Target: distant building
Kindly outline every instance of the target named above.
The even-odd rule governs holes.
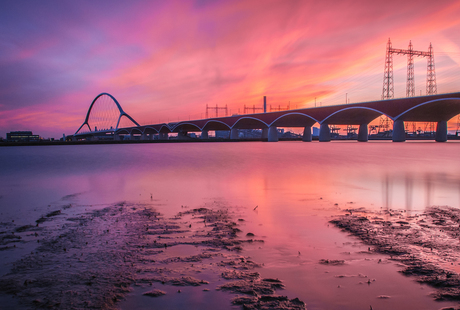
[[[226,139],[229,138],[230,134],[230,131],[228,130],[216,130],[215,133],[215,137],[218,138],[222,138]]]
[[[39,135],[35,135],[30,131],[11,131],[13,132],[7,133],[7,139],[5,139],[9,142],[25,142],[40,141],[40,137]]]
[[[288,132],[284,132],[281,136],[281,138],[290,139],[300,139],[302,136],[298,134],[294,133],[290,131],[286,131]]]
[[[313,131],[312,129],[312,136],[317,137],[319,136],[320,129],[316,127],[312,127]]]
[[[258,129],[240,129],[239,132],[239,138],[245,138],[249,139],[260,138],[262,137],[262,130]]]

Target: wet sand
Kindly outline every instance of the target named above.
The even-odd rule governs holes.
[[[297,298],[292,299],[278,294],[284,289],[283,280],[276,278],[261,278],[258,270],[264,266],[239,253],[246,244],[261,243],[265,241],[255,239],[253,233],[240,231],[238,223],[245,220],[237,217],[236,210],[216,205],[193,209],[185,208],[173,217],[167,218],[147,205],[131,204],[123,202],[96,210],[79,213],[83,206],[73,208],[71,204],[43,215],[32,224],[17,226],[13,223],[0,223],[0,251],[14,251],[20,247],[29,247],[33,249],[29,254],[11,264],[11,270],[0,278],[0,292],[13,297],[21,308],[83,309],[109,309],[138,307],[131,302],[119,303],[135,288],[142,291],[141,302],[155,304],[151,299],[160,299],[167,295],[173,295],[175,299],[180,299],[179,294],[186,294],[183,299],[193,299],[189,295],[217,290],[225,293],[224,303],[236,305],[246,309],[305,309],[305,303]]]
[[[331,294],[331,298],[341,298],[340,291],[355,283],[371,287],[386,283],[382,277],[375,278],[369,274],[370,270],[388,270],[388,266],[396,263],[401,273],[414,281],[433,287],[432,299],[454,301],[460,300],[460,279],[457,272],[460,268],[459,234],[460,210],[447,207],[433,207],[420,214],[410,215],[401,210],[371,211],[362,208],[342,210],[343,215],[335,216],[329,222],[361,240],[338,246],[338,250],[351,246],[356,253],[342,253],[317,259],[303,250],[277,267],[271,259],[263,258],[265,243],[273,243],[272,237],[260,235],[261,226],[248,225],[248,221],[258,216],[257,210],[236,207],[214,201],[199,208],[180,207],[180,211],[171,216],[166,216],[157,211],[154,204],[121,202],[113,205],[92,206],[65,204],[38,217],[34,223],[19,226],[13,222],[0,223],[0,253],[16,254],[18,258],[7,265],[8,269],[0,278],[0,299],[8,309],[37,309],[41,308],[64,309],[148,309],[154,306],[160,309],[180,309],[192,305],[197,308],[290,309],[307,309],[309,300],[305,298],[305,291],[296,298],[295,293],[316,285],[324,286],[319,291]],[[392,300],[396,297],[381,290],[371,307]],[[305,273],[304,267],[319,274],[309,274],[309,279],[297,283],[295,279]],[[329,212],[341,212],[335,205]],[[331,290],[327,286],[335,282],[336,287]],[[290,267],[298,275],[287,273]],[[366,250],[357,250],[363,247],[362,243],[367,244]],[[311,309],[322,309],[313,303]],[[440,303],[436,309],[441,309],[445,303]],[[247,255],[257,253],[254,258]]]
[[[387,259],[397,263],[401,269],[401,273],[410,277],[420,283],[427,284],[435,289],[431,296],[437,300],[460,300],[460,277],[458,273],[460,269],[460,210],[449,207],[429,207],[423,213],[411,215],[404,210],[388,210],[377,212],[372,212],[365,209],[347,209],[347,214],[339,216],[330,222],[347,232],[361,239],[365,244],[369,245],[368,252],[386,254]],[[379,263],[385,262],[379,259]]]

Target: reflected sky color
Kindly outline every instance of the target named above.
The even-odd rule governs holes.
[[[25,213],[51,202],[59,202],[64,195],[76,194],[87,204],[115,203],[121,200],[136,201],[151,201],[150,196],[156,201],[177,207],[181,205],[198,206],[206,199],[226,199],[235,204],[262,208],[286,205],[295,213],[322,208],[335,211],[339,208],[401,209],[417,212],[423,211],[426,206],[439,205],[460,206],[460,165],[457,159],[457,143],[440,144],[432,142],[396,144],[389,142],[350,143],[342,142],[321,143],[281,142],[273,144],[261,143],[201,143],[185,144],[69,146],[5,148],[0,157],[0,161],[10,163],[2,169],[0,200],[1,212],[13,214],[20,211]],[[180,209],[171,209],[171,216]],[[32,194],[21,195],[24,190]]]
[[[40,135],[59,137],[62,133],[71,134],[80,126],[91,101],[100,92],[109,92],[115,96],[126,111],[142,124],[202,118],[207,104],[227,105],[232,113],[242,112],[244,105],[262,105],[262,96],[267,95],[269,106],[313,107],[315,99],[323,105],[345,103],[345,93],[352,102],[380,99],[382,86],[386,42],[390,36],[394,47],[406,49],[410,39],[416,50],[427,50],[430,41],[434,48],[439,93],[458,91],[460,60],[459,22],[460,4],[456,1],[428,2],[422,5],[415,1],[263,1],[219,1],[60,1],[20,2],[7,0],[0,3],[0,99],[1,135],[12,130],[32,130]],[[405,97],[406,57],[395,57],[395,97]],[[416,94],[425,93],[426,60],[417,58],[415,66]]]
[[[389,142],[350,143],[344,142],[319,143],[285,142],[271,143],[249,142],[245,143],[201,143],[12,147],[5,147],[0,154],[0,162],[7,162],[0,176],[0,215],[5,223],[14,220],[15,225],[27,225],[44,215],[71,203],[75,209],[82,208],[89,211],[122,201],[154,208],[167,218],[185,210],[215,204],[235,210],[244,221],[238,223],[244,233],[251,232],[265,241],[263,247],[259,244],[248,245],[242,254],[265,264],[259,271],[263,277],[283,278],[288,289],[282,293],[307,301],[307,309],[367,309],[369,305],[381,309],[438,309],[451,304],[435,302],[428,294],[431,290],[400,274],[394,263],[377,264],[378,256],[359,253],[369,248],[328,223],[332,216],[350,208],[364,208],[368,210],[399,209],[411,214],[424,212],[426,206],[439,205],[460,206],[460,163],[458,159],[458,143],[412,142],[401,144]],[[347,259],[347,265],[338,267],[319,265],[318,260],[325,259]],[[375,285],[359,285],[359,273],[378,280]],[[390,295],[391,299],[377,299],[381,294]],[[354,275],[338,279],[335,275]],[[128,298],[126,308],[131,309]]]

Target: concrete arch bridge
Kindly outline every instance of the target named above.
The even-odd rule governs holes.
[[[368,140],[368,131],[369,123],[381,116],[386,116],[393,121],[392,140],[396,142],[406,141],[404,122],[437,122],[435,140],[439,142],[447,141],[447,122],[460,113],[460,93],[444,94],[385,100],[374,101],[350,104],[299,109],[266,113],[257,113],[179,122],[144,125],[134,124],[130,127],[114,128],[111,132],[115,140],[120,139],[120,135],[129,135],[132,139],[133,135],[140,135],[142,140],[152,140],[155,134],[160,139],[168,139],[168,134],[177,133],[179,138],[184,137],[190,132],[201,132],[201,139],[208,139],[208,131],[218,131],[225,130],[230,131],[230,139],[238,139],[238,130],[243,129],[261,129],[263,133],[262,138],[272,142],[278,141],[278,127],[300,127],[304,129],[303,141],[312,141],[312,132],[311,127],[316,123],[320,124],[319,141],[324,142],[331,141],[330,125],[352,125],[359,126],[358,135],[358,141],[364,142]],[[73,138],[79,138],[78,130]]]
[[[179,137],[183,136],[190,132],[201,132],[202,139],[208,138],[208,131],[225,130],[230,131],[230,139],[238,139],[238,129],[262,129],[264,138],[272,142],[278,141],[277,127],[304,127],[303,141],[312,141],[311,127],[318,122],[320,126],[319,141],[324,142],[331,141],[330,125],[354,125],[359,126],[358,141],[368,141],[368,124],[383,114],[393,121],[393,130],[392,141],[401,142],[406,140],[404,122],[437,122],[435,140],[440,142],[447,141],[447,122],[460,113],[460,93],[445,94],[375,101],[342,105],[309,108],[275,112],[238,115],[227,117],[213,118],[189,121],[138,126],[118,129],[114,136],[121,134],[140,134],[143,139],[151,139],[153,134],[158,134],[160,139],[167,139],[168,133],[178,133]]]

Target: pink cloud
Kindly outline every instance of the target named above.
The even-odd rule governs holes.
[[[460,43],[456,38],[459,28],[460,3],[453,1],[420,5],[415,1],[386,1],[384,6],[381,2],[358,1],[263,1],[231,1],[214,2],[206,6],[197,6],[192,2],[170,1],[159,4],[138,2],[120,7],[114,4],[110,14],[101,15],[87,2],[78,13],[84,24],[78,24],[78,20],[61,21],[67,40],[44,37],[35,49],[24,49],[17,55],[38,61],[68,74],[67,88],[57,87],[50,103],[46,101],[36,108],[43,113],[30,115],[18,108],[7,117],[33,126],[40,126],[40,117],[50,111],[56,117],[52,124],[59,128],[78,128],[92,99],[100,92],[109,92],[119,100],[125,110],[141,123],[193,118],[200,118],[207,105],[228,105],[233,113],[247,105],[260,105],[265,94],[272,105],[311,106],[316,98],[328,104],[342,103],[347,92],[354,101],[379,99],[382,85],[385,44],[390,36],[395,46],[405,48],[411,38],[416,47],[425,50],[432,41],[436,52],[460,49]],[[54,112],[61,104],[69,114],[81,113],[81,119],[65,116],[65,112]],[[458,62],[449,64],[449,68],[437,66],[438,71],[450,72],[459,66]],[[73,80],[78,87],[72,88]]]

